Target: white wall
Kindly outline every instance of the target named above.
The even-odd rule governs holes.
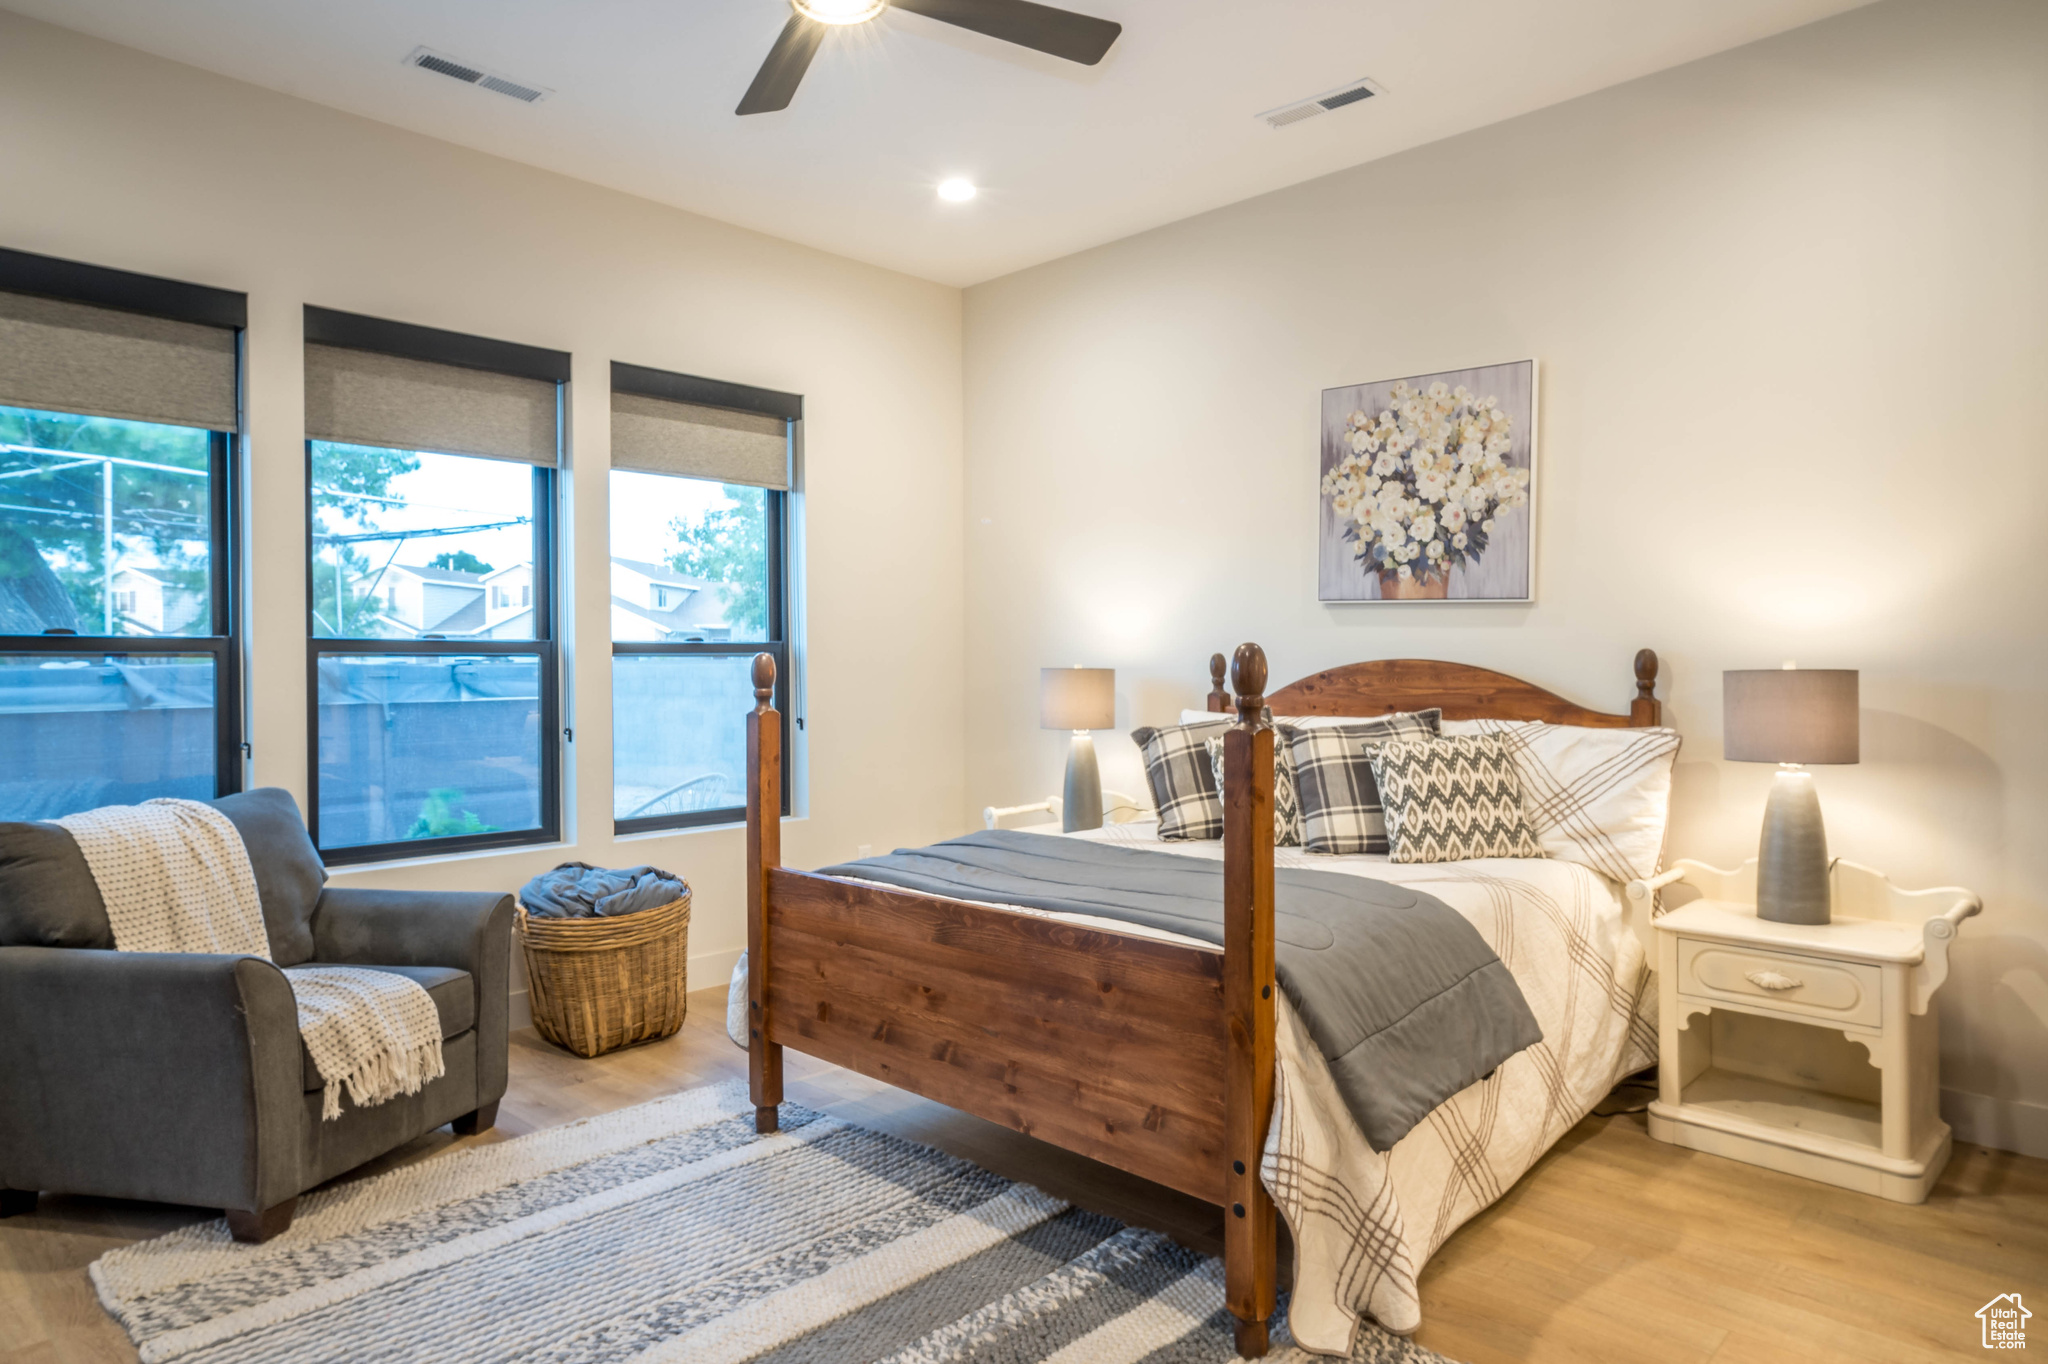
[[[2042,591],[2048,416],[2048,7],[2016,0],[1887,4],[972,288],[967,295],[968,806],[1020,803],[1057,790],[1065,738],[1035,729],[1036,669],[1073,663],[1116,666],[1123,728],[1202,704],[1207,656],[1249,638],[1266,646],[1278,684],[1330,665],[1376,657],[1429,656],[1499,667],[1606,710],[1624,709],[1636,647],[1663,655],[1668,718],[1685,732],[1669,851],[1730,865],[1752,853],[1770,769],[1719,761],[1720,671],[1784,660],[1863,670],[1863,763],[1818,772],[1835,851],[1918,885],[1961,882],[1982,892],[1987,910],[1963,930],[1941,1003],[1947,1109],[1965,1139],[2048,1153],[2048,599]],[[1314,600],[1318,393],[1326,387],[1531,356],[1542,360],[1538,599],[1534,606],[1320,606]],[[1143,790],[1133,746],[1102,735],[1105,784]]]
[[[569,351],[574,357],[566,534],[571,585],[571,844],[339,874],[341,884],[514,890],[531,875],[572,857],[612,866],[651,862],[683,874],[694,886],[692,986],[716,984],[744,941],[741,830],[612,841],[607,517],[608,367],[613,358],[806,395],[810,817],[790,823],[783,848],[793,866],[851,857],[858,844],[930,840],[956,832],[963,791],[960,293],[397,130],[0,12],[0,245],[249,292],[247,403],[253,469],[249,503],[254,562],[252,703],[255,781],[307,794],[301,305],[308,303]]]

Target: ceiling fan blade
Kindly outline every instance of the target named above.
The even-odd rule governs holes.
[[[1093,65],[1099,62],[1123,31],[1118,23],[1023,0],[891,0],[891,6],[1082,64]]]
[[[825,36],[826,26],[794,13],[779,35],[736,110],[738,116],[783,110],[787,108]]]

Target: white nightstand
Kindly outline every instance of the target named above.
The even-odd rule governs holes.
[[[1819,926],[1778,924],[1755,917],[1755,860],[1732,872],[1684,860],[1657,878],[1631,884],[1629,894],[1639,900],[1681,879],[1706,897],[1656,917],[1660,1015],[1659,1099],[1649,1106],[1649,1133],[1661,1140],[1903,1202],[1922,1202],[1948,1160],[1951,1130],[1940,1120],[1937,1021],[1930,1002],[1947,975],[1947,949],[1961,922],[1982,908],[1977,896],[1959,888],[1903,891],[1878,872],[1838,859],[1831,869],[1834,922]]]

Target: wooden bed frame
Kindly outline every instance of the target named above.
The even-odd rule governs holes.
[[[1009,1127],[1224,1207],[1226,1296],[1242,1356],[1264,1355],[1277,1280],[1275,1209],[1257,1174],[1274,1095],[1272,730],[1259,715],[1363,715],[1440,706],[1447,719],[1492,717],[1608,727],[1657,725],[1656,655],[1645,648],[1635,658],[1636,694],[1628,714],[1597,713],[1503,673],[1452,663],[1392,659],[1329,669],[1266,695],[1267,661],[1257,644],[1243,644],[1231,664],[1237,720],[1225,737],[1224,944],[1219,952],[784,868],[780,865],[781,721],[773,707],[774,657],[758,654],[752,667],[757,704],[748,717],[748,975],[751,1090],[758,1132],[776,1131],[786,1046]],[[1220,653],[1210,661],[1209,711],[1231,710]]]

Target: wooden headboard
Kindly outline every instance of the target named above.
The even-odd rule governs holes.
[[[1645,647],[1634,659],[1636,694],[1626,714],[1587,709],[1526,681],[1476,666],[1431,660],[1398,659],[1363,662],[1326,670],[1267,693],[1266,703],[1274,715],[1325,715],[1360,716],[1438,707],[1447,719],[1489,718],[1539,721],[1589,727],[1646,727],[1661,724],[1661,702],[1653,695],[1659,666],[1656,653]],[[1206,704],[1209,711],[1229,713],[1233,705],[1224,684],[1226,660],[1219,652],[1209,662],[1212,685]]]

